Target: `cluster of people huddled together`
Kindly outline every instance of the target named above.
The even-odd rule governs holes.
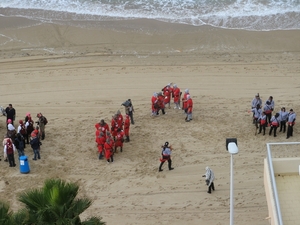
[[[285,107],[281,107],[280,111],[274,114],[273,113],[275,109],[275,104],[274,100],[272,96],[269,97],[263,105],[262,99],[260,97],[259,92],[252,101],[251,104],[253,115],[253,123],[259,131],[258,134],[263,133],[265,136],[266,128],[270,126],[269,135],[273,134],[275,138],[277,136],[277,128],[279,128],[279,132],[287,133],[286,139],[290,138],[293,134],[293,127],[295,124],[296,114],[292,108],[287,112]]]
[[[101,118],[100,122],[95,124],[96,131],[95,134],[96,137],[95,140],[99,154],[98,155],[99,160],[106,159],[107,163],[113,163],[114,159],[114,153],[117,153],[119,148],[121,153],[123,150],[123,142],[130,142],[129,132],[130,124],[134,124],[133,115],[134,110],[133,105],[130,98],[121,105],[125,107],[125,120],[119,109],[112,117],[111,121],[110,126]]]
[[[9,162],[9,167],[14,167],[16,166],[14,154],[17,150],[19,157],[24,156],[25,152],[26,145],[30,144],[34,154],[33,160],[40,159],[40,152],[41,140],[45,140],[45,127],[48,122],[45,116],[43,116],[41,112],[37,114],[38,121],[35,122],[38,126],[34,126],[34,122],[30,113],[27,113],[24,120],[19,120],[18,122],[17,130],[14,124],[16,116],[16,111],[11,104],[5,109],[6,120],[7,124],[7,132],[5,136],[3,141],[4,153],[4,160]]]
[[[193,101],[189,92],[189,89],[185,89],[184,93],[182,98],[181,99],[182,93],[180,89],[177,85],[177,84],[172,85],[171,82],[164,87],[162,88],[161,92],[155,92],[152,97],[151,99],[152,107],[152,116],[158,116],[161,110],[162,115],[166,114],[165,109],[166,107],[171,108],[171,99],[173,99],[174,105],[175,103],[174,109],[182,109],[186,115],[185,120],[186,122],[190,122],[192,120],[193,102]],[[180,105],[180,101],[182,101],[182,104],[180,108]]]

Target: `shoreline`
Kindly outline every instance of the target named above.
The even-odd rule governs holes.
[[[255,94],[259,92],[264,102],[270,95],[274,96],[276,113],[282,106],[294,109],[295,113],[300,112],[298,101],[300,78],[299,74],[300,54],[299,31],[252,32],[217,29],[210,27],[196,27],[143,20],[101,23],[97,29],[75,27],[68,25],[44,24],[33,26],[37,22],[13,18],[0,25],[0,52],[1,74],[0,85],[2,92],[0,99],[2,107],[11,102],[17,111],[16,120],[23,119],[28,111],[33,115],[40,112],[46,116],[49,122],[46,128],[46,138],[43,142],[40,161],[29,161],[31,172],[26,175],[0,161],[0,198],[9,202],[13,211],[20,208],[17,198],[17,194],[32,187],[41,187],[45,178],[60,178],[80,184],[80,195],[93,199],[93,205],[80,217],[85,218],[99,214],[107,224],[159,224],[220,225],[229,220],[229,165],[230,157],[225,147],[225,138],[237,137],[240,152],[235,157],[235,222],[245,225],[265,225],[268,214],[263,182],[263,160],[266,156],[266,143],[275,141],[284,142],[287,138],[280,132],[276,138],[268,135],[255,135],[251,116],[247,111]],[[124,152],[115,154],[115,161],[111,166],[98,159],[94,135],[95,131],[94,124],[103,119],[109,124],[113,114],[118,110],[124,111],[120,104],[128,98],[132,99],[135,110],[135,125],[131,126],[130,143],[124,143]],[[182,110],[166,109],[167,115],[151,118],[151,95],[170,82],[177,83],[183,92],[188,87],[194,103],[193,120],[186,124]],[[175,170],[158,173],[159,160],[161,152],[160,147],[166,140],[174,146],[172,159]],[[216,191],[209,196],[202,175],[208,165],[214,170]],[[1,117],[0,130],[2,136],[5,132],[5,117]],[[295,124],[293,142],[299,139],[299,129]],[[29,145],[25,151],[30,160],[33,153]]]
[[[93,23],[99,27],[89,28],[45,23],[41,24],[31,20],[24,20],[21,18],[8,18],[4,22],[5,26],[0,27],[0,43],[2,47],[0,54],[0,59],[13,57],[57,55],[72,56],[91,54],[122,55],[141,55],[141,57],[153,55],[200,54],[237,54],[242,53],[249,54],[253,53],[300,52],[300,44],[298,38],[300,35],[300,30],[280,31],[254,31],[236,30],[216,28],[209,26],[195,27],[190,25],[172,24],[150,20],[138,20],[106,22],[99,23],[95,22]],[[84,22],[84,24],[93,24],[90,22]],[[17,27],[21,24],[20,28]]]
[[[145,20],[153,20],[173,24],[192,25],[190,26],[200,27],[204,25],[225,29],[233,29],[253,31],[265,31],[288,30],[299,30],[300,28],[298,23],[299,11],[295,7],[284,10],[280,7],[273,6],[269,5],[273,10],[266,13],[248,12],[237,15],[232,15],[230,10],[231,4],[229,4],[229,9],[224,6],[209,13],[211,8],[206,4],[202,6],[198,5],[194,10],[190,8],[188,9],[183,6],[183,9],[169,7],[167,6],[168,13],[165,14],[164,10],[153,8],[153,14],[150,16],[148,10],[141,5],[140,6],[136,5],[131,8],[123,5],[123,10],[120,10],[121,5],[110,3],[102,5],[101,2],[98,6],[103,10],[94,10],[84,4],[78,12],[78,8],[71,8],[64,9],[65,4],[60,8],[46,6],[45,8],[41,4],[39,9],[36,5],[29,9],[20,5],[21,8],[0,8],[0,15],[12,17],[22,16],[23,18],[34,19],[44,22],[52,23],[54,21],[59,24],[66,23],[72,24],[76,23],[80,24],[84,21],[94,21],[98,23],[105,22],[114,22],[140,19]],[[97,3],[96,4],[90,7],[97,7]],[[138,7],[140,11],[137,13],[136,11]],[[208,6],[207,11],[203,8]],[[275,18],[274,16],[274,12],[277,11]],[[271,10],[267,6],[266,10]],[[87,10],[85,14],[83,10]],[[241,8],[244,8],[242,3]],[[129,15],[135,15],[132,17]],[[154,15],[156,14],[160,17]]]

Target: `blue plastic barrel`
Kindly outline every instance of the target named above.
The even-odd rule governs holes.
[[[24,156],[20,156],[19,161],[20,159],[20,172],[23,173],[29,173],[30,171],[28,160],[28,158],[25,154]]]

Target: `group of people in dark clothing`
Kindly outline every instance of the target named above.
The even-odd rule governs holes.
[[[295,124],[296,114],[292,108],[287,112],[285,107],[281,107],[280,111],[274,114],[273,113],[275,109],[275,103],[272,96],[269,97],[264,104],[264,106],[259,94],[257,93],[251,103],[251,107],[252,107],[251,111],[253,112],[253,123],[256,127],[256,132],[258,128],[259,130],[258,134],[263,133],[265,136],[266,128],[270,127],[269,133],[270,137],[273,134],[275,138],[277,135],[277,130],[279,127],[279,132],[287,133],[286,139],[290,138],[293,134],[293,127]]]
[[[33,160],[40,159],[40,152],[41,140],[44,140],[45,136],[45,126],[48,122],[46,118],[40,113],[37,114],[38,121],[36,121],[37,125],[34,128],[34,122],[31,117],[31,113],[27,113],[24,121],[19,119],[19,123],[16,130],[14,123],[16,116],[16,111],[10,103],[5,110],[4,115],[6,115],[7,128],[7,132],[5,136],[3,141],[4,153],[4,160],[9,162],[10,167],[16,167],[15,161],[14,154],[17,150],[20,157],[25,155],[25,151],[26,145],[30,144],[34,154]]]

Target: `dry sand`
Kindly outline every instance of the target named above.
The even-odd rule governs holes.
[[[24,119],[26,113],[36,114],[41,111],[48,119],[49,123],[46,128],[46,136],[41,149],[41,160],[31,161],[33,154],[29,145],[26,149],[31,170],[29,174],[21,174],[18,167],[9,169],[8,163],[1,161],[0,199],[10,202],[13,210],[21,208],[16,195],[24,190],[41,186],[46,178],[60,178],[81,184],[80,196],[89,196],[95,202],[81,217],[100,216],[109,224],[159,224],[220,225],[229,223],[230,156],[225,147],[225,138],[232,137],[238,138],[239,154],[234,157],[234,169],[235,223],[246,225],[259,225],[268,224],[265,219],[268,215],[263,183],[263,160],[266,156],[266,142],[286,141],[284,134],[279,133],[277,138],[259,135],[254,136],[255,130],[251,122],[251,116],[247,111],[255,94],[259,91],[264,102],[271,94],[274,98],[277,112],[282,105],[299,113],[300,31],[255,32],[236,30],[225,30],[208,27],[197,27],[142,20],[80,24],[44,24],[20,18],[1,18],[0,31],[0,83],[1,91],[0,104],[5,107],[11,102],[17,111],[17,120]],[[131,126],[131,142],[125,144],[123,153],[117,153],[113,165],[97,159],[97,151],[94,141],[95,123],[103,119],[110,123],[111,117],[117,110],[125,111],[120,104],[131,97],[135,108],[134,116],[136,124]],[[194,102],[193,121],[186,124],[182,110],[167,109],[167,115],[151,118],[151,95],[170,82],[176,83],[182,91],[188,87]],[[158,173],[161,145],[167,140],[174,146],[173,159],[175,170],[168,172],[166,164],[163,172]],[[216,191],[209,195],[202,176],[207,165],[214,169]],[[1,117],[0,135],[5,135],[5,117]],[[291,141],[299,141],[297,124]]]

